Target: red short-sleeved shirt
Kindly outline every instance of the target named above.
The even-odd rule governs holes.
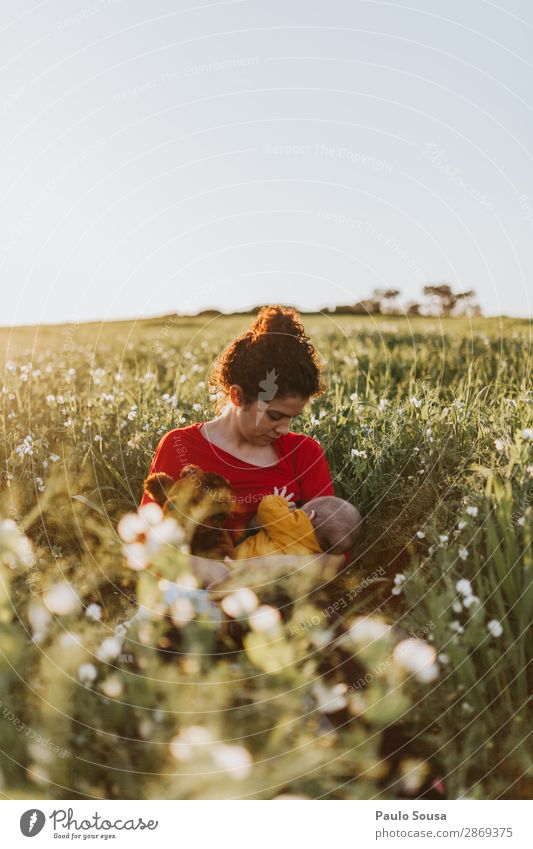
[[[196,423],[169,431],[161,438],[150,468],[150,473],[163,472],[178,480],[182,467],[191,462],[204,469],[224,476],[232,488],[233,508],[228,519],[227,526],[236,542],[252,517],[264,495],[273,493],[275,487],[287,486],[287,494],[294,492],[292,499],[299,506],[314,497],[334,494],[334,488],[328,464],[321,446],[312,438],[306,435],[290,432],[277,438],[273,445],[279,457],[279,463],[264,467],[254,465],[232,455],[212,443],[201,433],[202,423]],[[151,498],[145,492],[140,505],[150,502]]]

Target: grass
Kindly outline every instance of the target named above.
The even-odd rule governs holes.
[[[0,716],[0,761],[8,796],[127,798],[270,798],[284,793],[333,798],[399,798],[440,793],[441,781],[449,798],[532,798],[526,710],[531,687],[531,546],[533,471],[532,446],[531,323],[520,319],[351,318],[308,315],[304,322],[325,366],[329,392],[313,401],[292,428],[316,437],[326,452],[338,494],[359,505],[366,529],[348,568],[325,586],[316,585],[302,601],[281,574],[274,595],[259,600],[282,610],[281,631],[262,642],[249,624],[189,601],[196,612],[185,627],[164,604],[154,621],[134,623],[118,658],[98,660],[99,645],[134,611],[141,593],[155,610],[162,604],[156,584],[126,568],[115,526],[124,513],[136,509],[151,456],[162,434],[170,428],[213,417],[207,382],[212,359],[233,336],[248,326],[249,317],[147,319],[135,322],[0,329],[0,360],[5,376],[1,427],[0,515],[13,518],[32,542],[36,556],[30,567],[3,570],[6,588],[0,634],[3,666],[3,709],[69,753],[61,759]],[[418,634],[437,654],[438,675],[432,680],[389,661],[396,643]],[[75,611],[53,616],[37,641],[35,619],[48,589],[57,581],[72,584],[81,601]],[[369,650],[346,636],[355,619],[363,615],[392,626],[391,636],[372,640]],[[169,755],[170,741],[186,737],[192,711],[212,743],[189,746],[190,762]],[[335,711],[334,694],[367,675],[367,684],[342,697]],[[91,683],[80,682],[79,666],[93,663],[97,676]],[[99,623],[82,615],[91,603],[101,609]],[[160,564],[173,575],[167,552]],[[332,704],[321,708],[326,690]],[[468,593],[456,589],[466,579]],[[334,615],[323,615],[337,601]]]

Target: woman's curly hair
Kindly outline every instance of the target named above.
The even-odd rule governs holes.
[[[265,395],[261,393],[275,370],[275,397],[280,398],[290,395],[298,395],[306,398],[324,393],[325,389],[317,354],[307,335],[295,309],[276,305],[262,307],[249,329],[233,340],[217,358],[212,368],[209,379],[210,391],[220,393],[217,399],[217,411],[223,406],[233,383],[242,387],[244,404],[249,405]]]

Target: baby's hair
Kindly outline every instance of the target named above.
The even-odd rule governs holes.
[[[248,406],[260,397],[261,384],[272,370],[276,372],[277,399],[290,395],[297,395],[307,398],[321,394],[326,390],[317,353],[305,331],[296,309],[275,305],[261,307],[249,330],[236,337],[218,356],[212,368],[209,380],[210,387],[224,394],[217,399],[217,412],[226,404],[231,384],[239,385],[243,391],[243,403]]]
[[[362,525],[362,519],[358,509],[349,502],[334,496],[320,496],[307,502],[302,508],[308,515],[314,509],[315,513],[312,522],[318,542],[323,551],[328,551],[335,554],[343,553],[350,550],[361,533]]]

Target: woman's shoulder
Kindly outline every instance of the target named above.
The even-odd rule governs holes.
[[[195,439],[199,433],[198,429],[199,423],[196,422],[184,427],[173,428],[163,434],[160,438],[158,445],[158,450],[162,449],[167,450],[175,447],[179,447],[180,443]]]
[[[195,422],[183,427],[179,427],[173,428],[167,431],[162,435],[161,439],[166,440],[170,439],[174,436],[179,436],[183,435],[186,436],[190,435],[194,435],[198,433],[198,429],[201,423]]]
[[[321,455],[323,450],[319,442],[309,435],[289,431],[279,439],[283,440],[282,447],[286,451],[291,451],[297,449],[299,455],[303,454],[313,456]]]

